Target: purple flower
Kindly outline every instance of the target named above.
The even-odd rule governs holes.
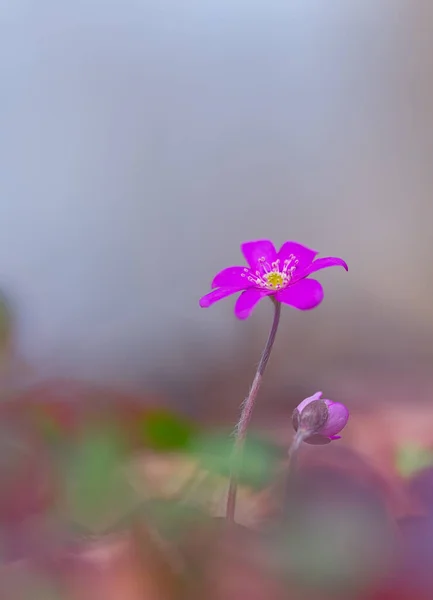
[[[242,243],[241,249],[250,267],[238,266],[229,267],[219,272],[213,279],[211,287],[215,289],[200,299],[200,306],[206,308],[218,301],[237,292],[242,292],[235,304],[235,314],[240,319],[248,318],[257,303],[266,296],[274,296],[277,301],[290,305],[300,310],[308,310],[317,306],[323,300],[323,288],[317,280],[306,278],[312,273],[331,266],[341,266],[348,270],[346,262],[340,258],[330,257],[315,259],[317,252],[293,241],[288,241],[283,244],[278,253],[270,240],[260,240]]]
[[[340,439],[341,436],[337,435],[347,424],[349,417],[349,411],[344,404],[325,399],[321,399],[323,392],[319,391],[312,396],[305,399],[298,405],[293,414],[293,423],[296,430],[300,427],[304,429],[306,433],[311,432],[311,435],[304,440],[307,442],[317,444],[325,444],[332,440]]]

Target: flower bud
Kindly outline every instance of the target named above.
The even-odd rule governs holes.
[[[345,405],[326,399],[321,399],[322,392],[318,392],[312,396],[303,400],[295,410],[292,416],[292,420],[295,431],[299,429],[303,430],[306,435],[305,441],[314,444],[327,444],[332,440],[341,438],[337,434],[346,426],[349,416],[349,412]]]

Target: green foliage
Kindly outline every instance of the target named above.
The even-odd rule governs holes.
[[[149,447],[158,451],[174,451],[183,450],[188,447],[196,431],[194,426],[188,421],[165,410],[156,410],[146,414],[140,424],[140,433],[142,437],[142,441]]]
[[[204,513],[197,508],[176,500],[155,499],[146,502],[143,507],[142,514],[146,519],[148,523],[151,523],[157,529],[159,534],[167,540],[176,541],[184,535],[189,533],[192,526],[197,526],[198,523],[207,518]]]
[[[62,470],[64,478],[64,495],[60,508],[61,512],[74,526],[75,530],[86,530],[90,533],[101,533],[119,519],[122,515],[130,510],[136,500],[131,488],[124,474],[123,463],[125,456],[125,446],[120,431],[113,429],[103,429],[91,428],[84,433],[79,443],[75,443],[68,448]]]
[[[413,475],[417,472],[433,465],[433,452],[430,450],[415,444],[408,444],[398,448],[396,459],[396,468],[400,475],[404,477],[409,477]]]
[[[240,471],[239,482],[244,485],[259,489],[268,484],[274,476],[280,453],[279,449],[274,445],[261,439],[253,434],[249,434],[245,443],[242,463]],[[191,446],[190,451],[199,461],[202,467],[212,473],[226,477],[230,476],[230,462],[233,449],[234,438],[226,432],[206,433],[196,437]]]

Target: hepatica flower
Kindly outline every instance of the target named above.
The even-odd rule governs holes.
[[[344,404],[321,398],[324,393],[318,392],[310,397],[305,399],[298,405],[293,414],[292,419],[295,430],[302,429],[305,434],[304,441],[314,444],[326,444],[333,440],[340,439],[339,434],[346,425],[349,418],[349,411]]]
[[[266,240],[243,242],[241,249],[249,266],[233,266],[220,271],[214,278],[211,285],[212,291],[200,299],[200,306],[206,308],[230,295],[241,292],[235,304],[235,315],[240,319],[245,319],[249,317],[257,303],[266,296],[273,296],[277,301],[294,307],[300,310],[309,310],[316,307],[322,301],[324,293],[321,285],[317,280],[308,278],[312,273],[331,266],[341,266],[348,270],[346,262],[340,258],[334,257],[328,257],[315,259],[317,252],[293,241],[286,241],[277,253],[272,241]]]

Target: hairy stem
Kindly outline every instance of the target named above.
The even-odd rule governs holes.
[[[281,474],[281,478],[273,488],[273,498],[277,497],[278,499],[276,506],[278,506],[278,512],[281,511],[280,516],[286,514],[287,508],[293,489],[293,483],[296,479],[297,463],[298,453],[301,445],[308,436],[308,433],[304,430],[298,429],[294,436],[288,451],[288,457]]]
[[[274,316],[272,326],[255,375],[249,394],[243,403],[240,418],[236,428],[236,434],[231,462],[231,470],[227,500],[226,515],[227,520],[234,521],[239,474],[241,467],[243,451],[246,436],[248,427],[252,414],[255,402],[262,380],[264,372],[270,357],[271,352],[275,339],[280,318],[281,308],[281,304],[272,297],[274,305]]]
[[[297,455],[299,449],[306,437],[308,437],[308,433],[302,429],[298,429],[294,437],[288,452],[288,471],[289,475],[294,471],[296,467],[296,463]]]

